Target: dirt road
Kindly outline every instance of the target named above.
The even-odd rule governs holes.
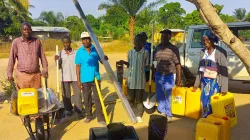
[[[89,128],[94,127],[99,127],[96,120],[94,120],[89,124],[85,124],[82,120],[78,120],[76,114],[71,117],[66,119],[64,123],[56,126],[53,131],[52,138],[54,140],[72,140],[70,139],[79,140],[87,140],[89,135]],[[0,140],[23,140],[30,139],[25,129],[22,125],[21,121],[19,117],[12,116],[9,112],[9,104],[0,104]],[[231,140],[249,140],[250,138],[250,94],[242,94],[238,93],[234,95],[237,109],[238,121],[238,125],[232,129],[231,134]],[[168,133],[165,139],[172,140],[194,140],[195,134],[195,127],[197,120],[190,119],[185,117],[175,117],[173,122],[169,124],[168,129]],[[147,140],[147,130],[149,115],[144,113],[143,117],[144,123],[138,124],[131,124],[120,102],[115,104],[111,104],[107,105],[107,111],[112,122],[123,122],[127,125],[133,125],[135,128],[138,135],[141,140]],[[105,101],[117,99],[117,96],[114,88],[108,80],[108,77],[104,69],[101,65],[100,69],[102,76],[102,92],[105,98]],[[48,57],[49,63],[49,87],[55,89],[56,87],[56,73],[55,64],[52,57]],[[109,54],[109,61],[114,71],[115,69],[115,61],[122,59],[126,59],[126,54]],[[2,73],[6,76],[7,59],[2,59],[0,65],[0,78]]]

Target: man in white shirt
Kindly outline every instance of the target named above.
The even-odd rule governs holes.
[[[77,84],[76,68],[75,61],[76,52],[71,47],[71,40],[69,36],[65,36],[62,40],[64,47],[65,48],[61,51],[60,52],[59,56],[57,55],[55,56],[55,60],[58,60],[59,58],[59,68],[61,69],[62,75],[61,82],[62,80],[62,94],[64,106],[66,110],[66,115],[71,116],[72,114],[73,107],[71,101],[71,87],[73,88],[74,96],[74,109],[78,114],[80,118],[84,117],[83,113],[81,112],[83,111],[82,102],[81,91]]]

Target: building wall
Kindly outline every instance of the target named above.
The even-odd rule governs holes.
[[[175,32],[172,34],[172,38],[177,42],[182,42],[183,41],[183,37],[184,33],[182,32]]]
[[[32,34],[34,37],[37,37],[41,39],[50,39],[48,38],[55,39],[60,39],[65,36],[70,34],[66,32],[41,32],[33,31]]]
[[[183,41],[183,37],[184,33],[182,32],[172,32],[172,38],[171,41],[172,39],[175,43],[179,42],[182,42]],[[160,33],[156,33],[154,36],[154,38],[155,42],[160,43],[161,35]]]

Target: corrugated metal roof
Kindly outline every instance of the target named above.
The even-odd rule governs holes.
[[[51,32],[70,32],[70,30],[69,30],[65,27],[51,27],[37,26],[32,26],[32,31],[36,31]]]
[[[230,23],[226,23],[228,27],[250,27],[250,22],[232,22]],[[206,25],[192,25],[194,26],[189,26],[189,28],[198,29],[208,28],[208,26]]]
[[[184,32],[184,30],[180,29],[168,29],[171,30],[173,32]]]

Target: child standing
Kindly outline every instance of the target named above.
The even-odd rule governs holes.
[[[134,48],[128,52],[128,62],[124,61],[125,60],[120,60],[120,63],[123,64],[127,65],[128,69],[128,76],[127,80],[128,92],[128,100],[134,112],[137,117],[138,122],[143,122],[142,118],[141,118],[143,114],[143,95],[145,87],[146,81],[146,79],[144,69],[145,68],[149,65],[148,51],[144,49],[144,45],[143,36],[139,34],[135,36],[134,44]]]

